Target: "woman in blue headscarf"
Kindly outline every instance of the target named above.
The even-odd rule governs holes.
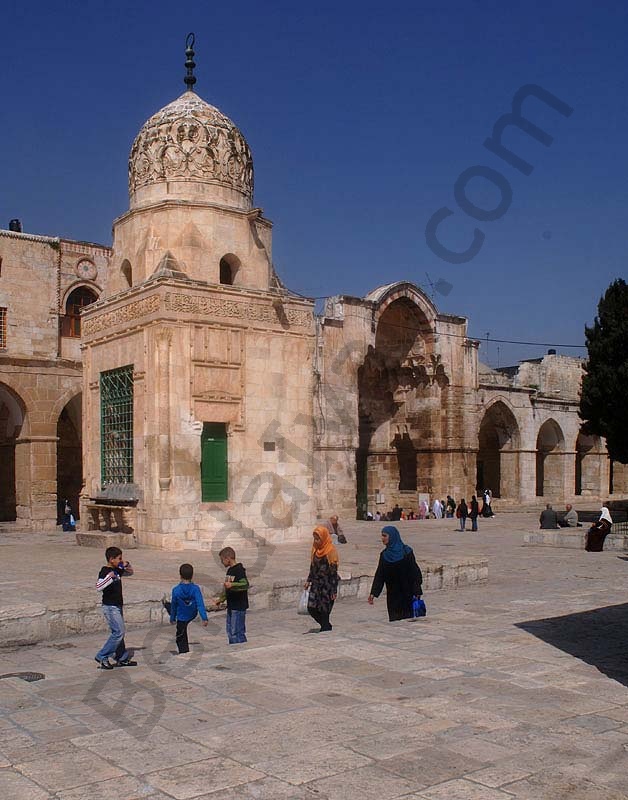
[[[396,527],[392,526],[387,526],[382,529],[381,536],[385,549],[381,552],[378,565],[367,602],[373,606],[374,598],[378,597],[386,586],[387,607],[390,621],[409,618],[413,616],[412,608],[413,598],[422,596],[422,573],[416,562],[412,548],[404,544]]]

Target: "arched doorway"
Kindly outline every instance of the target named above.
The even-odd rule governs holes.
[[[580,432],[576,441],[575,472],[575,495],[589,494],[598,495],[602,489],[601,484],[601,456],[602,446],[599,436],[587,435]]]
[[[564,435],[558,423],[552,419],[548,419],[539,430],[536,446],[536,496],[552,496],[558,499],[562,499],[564,494],[564,463],[563,459],[564,445]]]
[[[24,422],[25,412],[25,406],[20,397],[3,384],[0,384],[0,521],[15,521],[17,517],[16,474],[16,440],[19,436]]]
[[[513,413],[502,401],[497,401],[487,409],[480,425],[478,440],[476,487],[478,491],[491,490],[493,497],[518,499],[519,475],[518,453],[519,447],[519,428]]]
[[[60,413],[57,423],[57,524],[61,523],[65,500],[69,501],[74,515],[78,518],[79,508],[79,498],[83,482],[82,463],[82,395],[78,394],[67,403]]]
[[[403,507],[417,508],[416,491],[425,491],[425,485],[431,483],[432,467],[429,454],[421,454],[420,443],[432,440],[432,429],[441,419],[439,388],[449,383],[439,358],[434,357],[433,333],[425,313],[411,298],[403,296],[393,301],[385,308],[380,317],[373,346],[369,346],[364,362],[358,371],[359,408],[359,448],[357,452],[357,498],[358,516],[374,504],[375,495],[382,492],[387,507],[392,507],[396,501]],[[438,405],[438,422],[435,416]]]

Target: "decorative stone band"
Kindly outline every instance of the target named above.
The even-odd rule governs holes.
[[[272,305],[265,305],[222,298],[202,297],[178,293],[168,292],[165,296],[164,306],[166,311],[260,322],[271,325],[282,324],[282,317],[291,326],[307,328],[313,325],[313,316],[311,312],[294,309],[281,309],[281,317]],[[88,336],[113,327],[154,313],[160,309],[161,299],[159,295],[155,294],[128,304],[117,309],[83,321],[83,335]]]
[[[281,321],[278,314],[272,305],[264,305],[238,301],[224,298],[202,297],[176,293],[167,293],[165,299],[165,308],[170,311],[246,320],[271,324],[276,324]],[[310,312],[287,308],[282,312],[291,326],[310,327],[313,321],[313,316]]]
[[[107,312],[92,319],[83,321],[82,329],[84,335],[90,335],[123,323],[151,314],[159,310],[160,306],[160,297],[156,294],[136,301],[113,311]]]

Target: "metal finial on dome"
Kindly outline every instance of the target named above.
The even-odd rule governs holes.
[[[193,48],[195,43],[195,34],[190,32],[186,38],[186,57],[185,66],[187,71],[184,80],[188,91],[193,91],[194,84],[196,83],[196,78],[194,75],[193,71],[196,65],[193,59],[195,52]]]

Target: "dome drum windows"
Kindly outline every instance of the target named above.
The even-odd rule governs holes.
[[[241,265],[240,260],[233,254],[227,254],[220,259],[219,268],[219,283],[225,285],[234,285],[236,277]]]

